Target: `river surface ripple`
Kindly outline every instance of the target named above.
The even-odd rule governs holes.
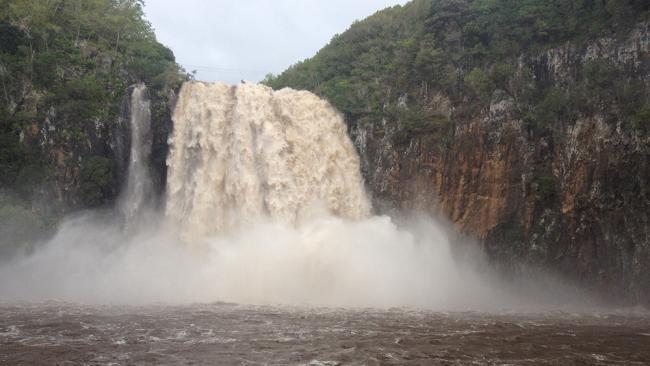
[[[183,306],[93,306],[57,303],[23,305],[0,305],[0,365],[187,365],[200,364],[235,365],[462,365],[650,365],[650,316],[644,311],[611,312],[579,314],[566,312],[522,313],[435,312],[404,309],[381,310],[248,306],[221,303]]]

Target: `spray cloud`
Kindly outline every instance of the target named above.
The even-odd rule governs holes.
[[[150,144],[145,141],[151,121],[144,86],[135,87],[132,97],[132,145],[129,178],[120,207],[131,223],[136,215],[154,215],[154,223],[128,230],[102,214],[86,214],[64,221],[56,235],[33,254],[0,267],[0,297],[13,301],[34,301],[52,299],[98,303],[200,302],[223,301],[312,305],[381,307],[408,306],[442,309],[484,309],[508,305],[508,296],[469,266],[459,266],[453,258],[446,232],[432,219],[417,219],[400,228],[387,216],[372,216],[359,170],[359,159],[347,134],[343,118],[329,104],[310,93],[290,90],[274,91],[266,87],[247,84],[232,86],[191,82],[183,86],[174,115],[174,132],[171,137],[165,213],[146,213],[147,190],[151,182],[145,173]]]

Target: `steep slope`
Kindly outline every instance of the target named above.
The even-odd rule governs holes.
[[[650,303],[649,157],[650,149],[650,42],[649,3],[645,1],[562,1],[416,0],[402,7],[389,8],[351,26],[350,30],[336,37],[313,58],[297,64],[279,76],[269,76],[265,82],[277,89],[286,86],[311,90],[327,98],[346,115],[349,128],[362,159],[362,170],[379,209],[422,209],[448,217],[463,232],[480,240],[491,258],[505,270],[518,273],[533,267],[552,269],[621,301]]]
[[[9,230],[2,238],[12,246],[20,245],[23,237],[32,238],[38,227],[47,227],[62,214],[76,209],[105,206],[114,200],[124,181],[129,149],[128,113],[131,89],[126,88],[138,82],[146,82],[151,97],[154,144],[154,159],[163,167],[166,155],[166,141],[170,120],[169,101],[173,93],[187,77],[178,66],[171,51],[157,42],[150,25],[144,18],[141,0],[0,0],[0,164],[0,233]],[[17,215],[34,230],[17,230],[12,218]],[[155,175],[159,181],[166,175],[162,167]]]

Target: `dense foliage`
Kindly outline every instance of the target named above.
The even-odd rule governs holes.
[[[119,189],[115,162],[107,148],[110,142],[107,136],[119,119],[120,106],[128,85],[144,81],[152,94],[162,97],[171,89],[177,87],[187,76],[176,63],[172,52],[157,42],[150,24],[144,18],[142,0],[0,0],[0,124],[0,257],[18,249],[46,234],[66,207],[97,207],[107,204]]]
[[[350,122],[379,119],[398,120],[410,131],[401,131],[411,135],[432,130],[425,125],[440,120],[440,116],[432,115],[423,108],[401,117],[394,114],[396,101],[405,96],[412,102],[430,90],[440,91],[451,99],[460,114],[472,113],[489,105],[496,89],[503,91],[515,99],[522,118],[534,129],[552,128],[553,123],[572,122],[581,113],[589,112],[600,101],[613,99],[621,107],[617,118],[625,121],[630,128],[645,129],[649,107],[646,85],[623,78],[623,69],[604,60],[591,61],[576,77],[577,83],[560,88],[553,81],[534,77],[534,70],[518,69],[519,56],[540,54],[544,49],[560,46],[568,41],[578,45],[600,37],[621,37],[629,33],[635,24],[649,18],[650,2],[641,0],[415,0],[406,5],[393,7],[379,12],[367,19],[353,24],[345,33],[336,36],[314,57],[293,66],[279,76],[269,75],[264,82],[274,88],[289,87],[311,90],[325,97],[349,117]],[[409,108],[418,108],[411,102]]]
[[[0,158],[0,189],[15,191],[25,199],[30,199],[31,192],[50,176],[53,162],[44,156],[46,138],[57,139],[53,144],[60,151],[61,159],[88,160],[74,162],[80,172],[79,184],[91,203],[102,203],[112,183],[110,165],[104,164],[97,169],[99,158],[91,158],[102,151],[85,152],[74,157],[71,151],[88,147],[91,132],[98,125],[109,125],[117,120],[120,103],[128,85],[142,81],[158,92],[175,87],[186,77],[176,63],[172,52],[157,42],[151,26],[144,18],[142,0],[0,0]]]

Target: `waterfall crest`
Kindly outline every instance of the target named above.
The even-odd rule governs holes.
[[[357,153],[347,134],[346,127],[341,115],[327,102],[308,92],[287,89],[276,91],[262,85],[244,84],[233,86],[217,83],[188,82],[182,87],[173,117],[175,130],[169,140],[171,148],[167,163],[168,167],[166,214],[187,234],[194,237],[227,232],[246,223],[262,218],[289,223],[296,223],[315,206],[320,205],[335,215],[357,220],[369,215],[370,207],[363,185]]]
[[[141,216],[143,210],[148,208],[153,198],[153,184],[149,172],[149,165],[152,149],[150,100],[146,86],[142,84],[138,84],[133,87],[130,99],[130,116],[129,120],[130,138],[130,152],[128,168],[128,174],[125,187],[120,199],[120,208],[127,224]]]

